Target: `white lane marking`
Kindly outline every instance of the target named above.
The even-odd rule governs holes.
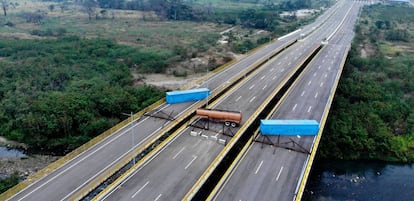
[[[296,55],[295,60],[298,59],[298,55],[297,57]]]
[[[267,76],[263,76],[259,79],[262,80]]]
[[[162,195],[163,194],[159,194],[155,199],[154,201],[158,201]]]
[[[271,79],[274,80],[275,80],[277,76],[275,76]]]
[[[194,161],[195,159],[196,161],[197,157],[198,156],[193,155],[192,157],[194,158],[189,162],[185,168],[186,170]]]
[[[255,85],[254,84],[250,86],[249,89],[250,91]]]
[[[238,102],[241,98],[241,96],[240,96],[234,101]]]
[[[327,75],[327,74],[325,74],[324,76],[326,79]]]
[[[273,68],[271,68],[270,71],[271,72],[275,69]]]
[[[280,65],[282,63],[280,62],[279,61],[277,65]]]
[[[316,71],[313,75],[315,77],[317,75]]]
[[[248,102],[252,102],[256,97],[254,97]]]
[[[184,147],[180,149],[180,151],[175,154],[172,159],[174,159],[186,148]]]
[[[292,109],[293,112],[296,108],[297,106],[297,105],[296,103]]]
[[[328,67],[329,72],[331,69],[331,67]]]
[[[322,82],[321,81],[320,87],[322,87],[324,83]]]
[[[322,62],[323,63],[326,61],[323,59]]]
[[[263,90],[268,86],[266,85],[261,89]]]
[[[317,98],[318,94],[318,93],[317,91],[314,97],[315,98]]]
[[[311,83],[311,81],[309,81],[308,84],[309,86]]]
[[[289,62],[288,65],[289,67],[291,64],[291,62]]]
[[[318,69],[322,68],[320,67],[322,66],[318,66]]]
[[[281,72],[284,72],[286,70],[283,68],[282,67]]]
[[[308,110],[306,111],[309,113],[311,111],[312,107],[313,106],[309,106]]]
[[[263,163],[263,160],[262,160],[259,165],[255,172],[255,174],[257,174],[261,167]]]
[[[145,184],[132,195],[131,198],[133,198],[142,190],[149,184],[149,182],[148,180]]]
[[[304,90],[301,94],[302,97],[305,93],[305,92]]]
[[[283,166],[282,166],[276,178],[276,181],[278,181],[283,170]]]

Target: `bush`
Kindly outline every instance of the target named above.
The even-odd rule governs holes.
[[[161,70],[170,52],[156,49],[136,49],[118,45],[112,41],[103,39],[96,39],[86,40],[71,36],[56,39],[34,40],[0,40],[0,51],[6,58],[0,61],[0,129],[0,135],[29,145],[30,150],[40,150],[63,154],[68,150],[75,148],[94,136],[111,127],[122,119],[121,112],[138,111],[162,97],[162,93],[154,88],[146,86],[135,88],[133,84],[130,69],[132,63],[139,62],[137,68],[143,70]]]

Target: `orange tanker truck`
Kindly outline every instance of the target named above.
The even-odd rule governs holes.
[[[202,109],[197,109],[196,111],[196,115],[201,117],[208,118],[212,120],[224,121],[224,123],[226,126],[230,126],[235,127],[239,125],[241,123],[242,119],[242,113],[240,112],[228,111],[222,110]]]

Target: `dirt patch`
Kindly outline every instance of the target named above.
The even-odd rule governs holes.
[[[189,84],[193,83],[198,80],[201,76],[205,75],[206,74],[198,73],[200,74],[195,74],[184,77],[179,77],[171,75],[161,74],[151,74],[139,75],[142,79],[142,83],[149,85],[155,86],[167,90],[177,90]]]
[[[0,38],[13,39],[43,39],[43,37],[32,35],[25,33],[0,33]]]
[[[367,58],[372,57],[376,55],[376,52],[375,47],[374,47],[369,43],[366,42],[360,45],[360,56],[363,58]]]

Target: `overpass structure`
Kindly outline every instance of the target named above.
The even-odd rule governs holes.
[[[162,101],[141,113],[131,116],[129,124],[124,123],[120,129],[114,129],[100,141],[92,144],[63,161],[55,168],[51,168],[17,188],[0,195],[0,199],[11,200],[79,200],[127,163],[135,162],[135,157],[156,145],[161,136],[170,136],[142,159],[137,162],[131,169],[94,199],[119,200],[170,200],[191,199],[198,191],[218,164],[233,147],[247,128],[254,125],[254,121],[269,103],[295,80],[301,72],[308,72],[310,68],[305,65],[321,48],[320,41],[333,36],[339,29],[338,22],[347,22],[349,18],[343,16],[353,16],[353,9],[348,9],[352,2],[341,0],[312,23],[257,50],[240,60],[235,62],[213,75],[208,76],[205,81],[196,83],[196,87],[210,88],[212,95],[208,100],[170,105]],[[208,104],[208,108],[217,109],[242,111],[245,118],[242,128],[226,128],[219,124],[211,124],[206,130],[203,120],[192,118],[194,110]],[[316,144],[304,137],[299,143],[310,150]],[[317,57],[329,50],[325,46]],[[314,113],[318,110],[316,106],[307,113]],[[189,135],[191,131],[198,134],[195,136]],[[328,73],[329,79],[335,74]],[[191,119],[188,124],[181,123]],[[336,37],[328,42],[335,41]],[[300,180],[294,179],[294,183]]]

